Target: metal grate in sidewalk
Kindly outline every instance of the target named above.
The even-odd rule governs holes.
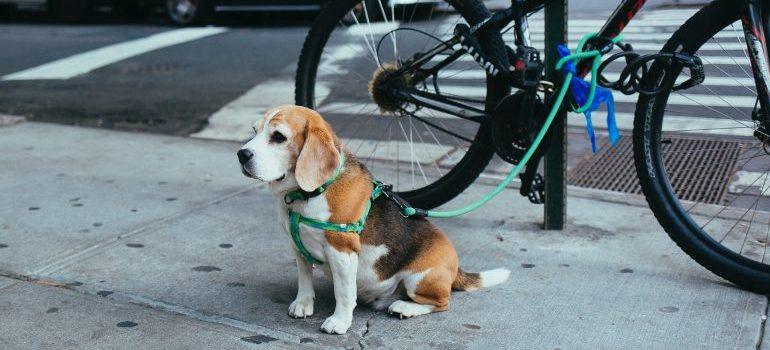
[[[714,204],[720,203],[735,169],[736,161],[742,149],[742,144],[736,141],[711,138],[681,137],[668,137],[662,148],[665,166],[672,185],[679,199]],[[595,155],[578,163],[568,174],[568,184],[581,187],[636,194],[642,194],[634,166],[632,136],[623,136],[615,147],[605,144]]]

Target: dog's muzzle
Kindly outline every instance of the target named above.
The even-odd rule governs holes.
[[[240,149],[237,153],[238,160],[241,165],[241,169],[243,174],[247,177],[258,179],[258,177],[254,174],[252,172],[249,165],[254,156],[253,152],[247,149]]]
[[[239,161],[241,165],[245,165],[250,161],[252,160],[254,156],[253,152],[247,149],[241,149],[237,152],[237,156]]]
[[[267,182],[276,181],[282,181],[285,177],[285,173],[278,178],[273,180],[266,180],[254,174],[253,171],[249,165],[254,157],[253,152],[247,149],[240,149],[237,153],[238,160],[241,165],[241,169],[243,174],[247,177],[256,179]]]

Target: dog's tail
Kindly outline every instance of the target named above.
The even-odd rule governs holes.
[[[461,269],[458,269],[458,273],[452,285],[453,290],[466,291],[470,291],[499,284],[507,280],[510,274],[510,270],[503,268],[499,268],[477,273],[470,273],[466,272]]]

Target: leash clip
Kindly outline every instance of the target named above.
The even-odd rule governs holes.
[[[428,217],[429,215],[428,211],[426,210],[412,207],[408,202],[396,194],[392,189],[392,185],[382,185],[382,194],[389,199],[395,203],[399,208],[399,212],[404,218],[417,217]]]
[[[404,200],[404,199],[394,193],[392,189],[394,185],[389,184],[387,185],[382,185],[382,194],[387,198],[396,204],[399,208],[399,213],[405,218],[410,216],[405,214],[405,209],[411,206]]]

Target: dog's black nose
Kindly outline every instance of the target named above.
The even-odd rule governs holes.
[[[237,154],[240,164],[245,164],[252,159],[254,155],[253,154],[250,150],[246,149],[240,149],[237,153]]]

